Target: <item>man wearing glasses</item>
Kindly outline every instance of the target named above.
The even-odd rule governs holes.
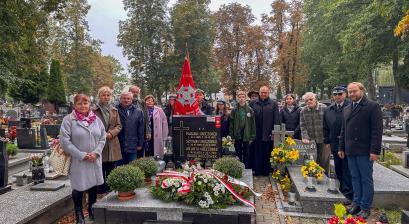
[[[300,125],[302,141],[305,144],[310,144],[310,141],[314,140],[316,144],[317,148],[317,163],[327,171],[329,167],[329,158],[330,150],[324,148],[323,139],[324,141],[323,126],[324,112],[326,108],[326,105],[319,103],[316,98],[316,94],[310,92],[306,92],[302,98],[306,102],[306,106],[301,109],[300,116]]]
[[[379,104],[366,98],[364,86],[358,82],[353,82],[348,85],[348,95],[352,103],[343,110],[343,117],[338,154],[341,159],[346,157],[352,178],[352,183],[354,194],[352,207],[347,210],[352,215],[356,214],[365,219],[369,217],[374,195],[373,170],[373,162],[377,160],[381,150],[383,124],[382,123],[382,113]]]
[[[338,155],[339,141],[342,124],[342,113],[345,107],[350,104],[348,100],[346,100],[346,88],[343,86],[335,86],[333,89],[333,103],[325,110],[324,115],[324,146],[327,150],[331,150],[331,152],[334,158],[335,172],[338,179],[340,183],[340,187],[339,189],[349,201],[345,204],[349,205],[352,202],[353,196],[351,175],[348,167],[348,163],[346,159],[341,159]]]

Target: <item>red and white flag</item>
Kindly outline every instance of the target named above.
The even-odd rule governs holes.
[[[199,105],[198,101],[196,97],[196,90],[191,71],[190,66],[189,56],[185,56],[182,72],[179,85],[177,89],[177,94],[174,111],[176,115],[199,115],[200,113]]]

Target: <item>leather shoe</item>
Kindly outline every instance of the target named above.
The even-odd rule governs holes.
[[[370,210],[361,210],[360,212],[355,215],[358,216],[366,220],[370,215]]]
[[[353,205],[352,207],[347,210],[348,214],[354,215],[360,212],[361,210],[359,206]]]

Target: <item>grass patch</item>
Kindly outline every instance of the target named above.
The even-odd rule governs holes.
[[[390,168],[391,165],[397,165],[401,164],[401,159],[395,156],[396,155],[392,152],[389,151],[385,152],[384,156],[383,157],[382,155],[380,160],[381,164],[388,168]]]

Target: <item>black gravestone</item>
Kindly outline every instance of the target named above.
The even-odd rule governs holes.
[[[21,128],[17,128],[17,144],[20,149],[32,149],[36,147],[36,136],[35,129]]]
[[[305,160],[310,158],[310,156],[313,156],[313,159],[316,160],[317,158],[317,149],[315,141],[310,141],[310,143],[309,144],[305,144],[301,142],[303,141],[296,139],[294,139],[296,144],[295,144],[294,148],[298,150],[299,152],[299,159],[294,163],[297,165],[304,165]]]
[[[59,125],[41,125],[41,129],[44,128],[46,129],[47,133],[47,135],[53,138],[57,138],[58,137],[61,125],[57,124]]]
[[[8,186],[8,157],[6,147],[6,143],[4,140],[6,139],[0,139],[0,194],[2,194],[10,190],[11,188],[12,187]],[[0,129],[0,137],[4,138],[5,136],[5,129]]]
[[[221,142],[220,127],[216,127],[216,116],[181,116],[177,115],[173,116],[172,133],[174,156],[175,161],[183,162],[187,160],[209,161],[212,162],[221,157],[220,149],[221,147]]]

